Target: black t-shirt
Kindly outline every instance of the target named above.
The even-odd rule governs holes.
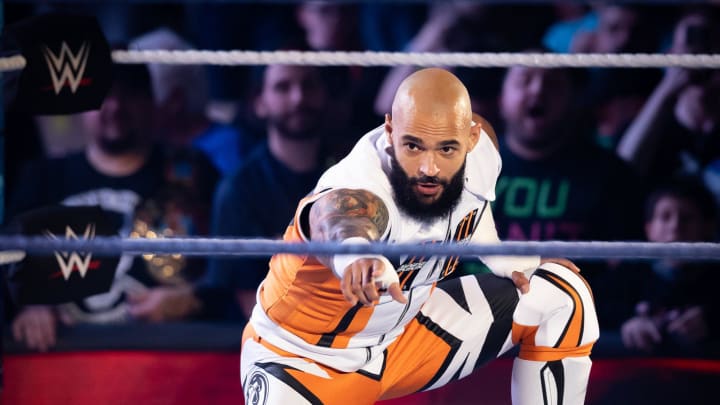
[[[626,165],[612,154],[588,142],[571,145],[547,158],[531,161],[523,159],[513,154],[501,140],[502,171],[496,188],[497,198],[492,207],[499,235],[502,240],[637,240],[641,238],[642,222],[641,208],[642,186]]]
[[[76,153],[63,158],[45,159],[29,162],[20,175],[14,193],[10,197],[8,211],[9,219],[24,212],[45,206],[58,204],[75,206],[96,205],[106,210],[118,235],[127,237],[133,229],[138,207],[150,201],[162,199],[167,200],[169,195],[181,190],[180,196],[194,204],[187,216],[193,218],[192,232],[208,228],[200,223],[207,218],[213,189],[218,176],[211,164],[200,152],[180,152],[157,146],[152,149],[145,164],[135,172],[126,176],[109,176],[98,171],[91,165],[84,153]],[[118,265],[115,282],[108,293],[96,295],[63,307],[79,321],[111,321],[125,318],[124,303],[126,291],[166,282],[157,274],[153,275],[142,260],[128,256],[121,259]]]
[[[69,205],[100,205],[105,209],[123,215],[129,215],[143,198],[149,197],[163,183],[163,163],[160,157],[160,151],[155,149],[145,164],[135,173],[128,176],[113,177],[103,174],[90,165],[84,152],[72,154],[63,158],[35,160],[27,164],[20,176],[15,192],[10,197],[8,212],[9,218],[26,211],[47,205],[61,203]]]
[[[503,166],[496,190],[497,196],[493,209],[500,240],[594,240],[605,241],[642,239],[642,186],[625,164],[612,154],[589,142],[572,144],[544,159],[532,161],[522,159],[512,153],[501,140],[501,152]],[[603,296],[607,293],[596,283],[615,263],[597,260],[574,258],[573,260],[582,270],[583,275],[593,287],[596,296]]]

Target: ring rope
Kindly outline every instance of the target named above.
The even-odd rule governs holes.
[[[642,68],[680,67],[689,68],[720,68],[720,54],[651,54],[643,53],[619,54],[498,53],[458,53],[454,52],[440,53],[377,52],[371,51],[352,52],[328,51],[245,51],[238,50],[224,51],[197,50],[114,50],[111,56],[116,63],[132,64],[149,63],[176,64],[228,65],[257,65],[280,64],[327,66],[357,65],[362,66],[388,66],[401,65],[434,66],[491,67],[505,67],[517,65],[536,67],[609,67]],[[25,65],[25,58],[19,54],[10,57],[0,58],[0,72],[22,69]]]
[[[344,244],[329,242],[288,243],[280,240],[266,239],[177,238],[147,239],[141,238],[99,237],[92,239],[51,239],[39,236],[12,236],[0,236],[0,251],[23,251],[29,254],[40,254],[49,255],[57,251],[66,252],[70,251],[87,252],[103,255],[134,254],[181,254],[189,256],[267,256],[277,253],[324,255],[333,254],[379,254],[391,257],[404,256],[416,256],[420,257],[445,256],[474,257],[488,255],[538,255],[546,257],[587,258],[593,259],[612,258],[636,259],[667,258],[690,260],[720,260],[720,244],[679,242],[667,243],[594,241],[584,242],[545,241],[507,241],[494,244],[413,244],[409,243],[397,244],[374,243],[368,244]]]

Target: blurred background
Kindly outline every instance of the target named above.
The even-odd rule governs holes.
[[[3,226],[32,234],[31,223],[51,207],[101,207],[108,234],[134,237],[201,236],[281,238],[299,200],[311,190],[323,170],[342,158],[361,136],[382,123],[398,85],[416,66],[374,67],[115,65],[113,84],[100,109],[72,115],[42,116],[27,114],[16,102],[18,72],[2,74]],[[717,241],[720,198],[720,69],[643,68],[459,68],[447,66],[467,85],[475,111],[488,120],[499,137],[503,167],[493,208],[501,240]],[[112,49],[394,51],[418,52],[717,53],[720,47],[720,4],[712,1],[376,1],[56,1],[6,0],[2,5],[5,26],[33,16],[56,11],[96,17]],[[23,304],[12,279],[3,281],[4,383],[0,396],[4,404],[67,403],[241,403],[238,360],[241,333],[267,268],[267,259],[194,258],[149,255],[115,258],[116,273],[109,292],[58,305]],[[720,282],[718,262],[646,261],[579,261],[594,291],[603,333],[596,347],[587,403],[715,403],[713,383],[720,379],[720,319],[715,291]],[[470,378],[440,390],[386,403],[509,403],[510,358],[503,358]],[[65,261],[90,268],[104,264],[83,256]],[[479,264],[468,261],[456,274],[478,272]],[[12,42],[3,37],[3,55],[18,53]],[[28,259],[19,265],[29,270],[46,265]],[[48,221],[59,224],[68,217],[62,212]]]

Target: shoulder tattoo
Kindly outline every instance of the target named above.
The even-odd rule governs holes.
[[[357,236],[366,237],[372,240],[378,239],[384,232],[388,226],[389,216],[387,208],[380,198],[367,190],[338,189],[330,192],[315,202],[311,208],[310,217],[311,232],[321,239],[332,240],[341,240],[348,237]]]

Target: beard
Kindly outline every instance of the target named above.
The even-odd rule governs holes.
[[[306,125],[299,127],[293,127],[288,124],[288,120],[285,116],[279,117],[268,117],[269,125],[275,127],[281,136],[287,139],[299,141],[313,139],[321,136],[321,130],[322,126],[319,111],[308,109],[300,112],[311,117]]]
[[[395,200],[402,211],[414,218],[420,220],[434,220],[448,215],[456,206],[459,201],[464,186],[465,170],[465,161],[458,171],[449,181],[443,180],[438,177],[425,176],[419,177],[411,177],[407,175],[397,161],[393,152],[391,154],[391,161],[392,169],[389,176],[389,179],[393,189]],[[419,183],[430,183],[442,185],[443,189],[441,195],[436,201],[429,203],[425,203],[420,200],[415,192],[414,186]]]

